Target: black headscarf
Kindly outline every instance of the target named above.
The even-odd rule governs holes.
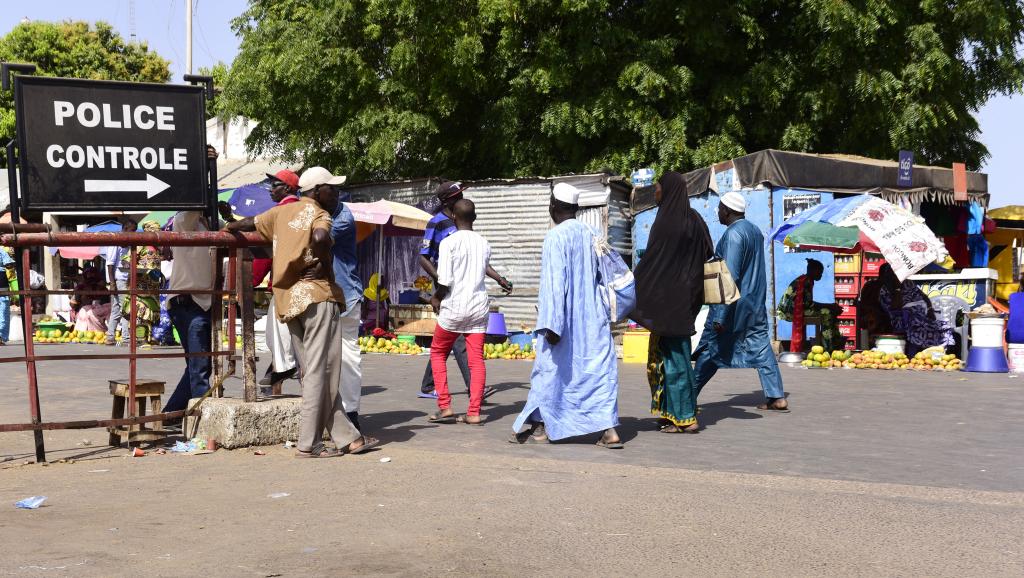
[[[641,325],[661,336],[684,337],[694,335],[694,321],[703,302],[703,265],[712,256],[713,248],[707,225],[698,213],[690,207],[684,176],[676,172],[667,172],[659,180],[662,190],[662,198],[655,221],[651,229],[646,250],[634,272],[637,295],[637,306],[632,317]]]

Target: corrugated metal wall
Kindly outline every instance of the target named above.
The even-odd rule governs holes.
[[[495,270],[513,282],[515,289],[513,296],[504,296],[496,284],[488,280],[489,292],[505,317],[507,327],[511,331],[533,328],[536,318],[536,302],[539,286],[542,246],[544,237],[551,224],[548,209],[551,186],[550,181],[521,183],[508,182],[474,186],[466,190],[466,197],[476,202],[478,219],[474,229],[487,239],[492,249],[491,264]]]
[[[476,203],[478,219],[474,229],[487,239],[492,249],[491,266],[514,283],[515,293],[505,297],[495,282],[487,281],[489,293],[504,314],[509,331],[532,329],[536,319],[536,301],[539,288],[542,243],[551,223],[548,211],[551,188],[555,182],[566,181],[581,189],[585,203],[602,203],[581,211],[577,218],[608,234],[611,243],[627,260],[631,260],[632,244],[631,223],[623,208],[628,208],[630,187],[620,178],[600,174],[540,179],[500,180],[468,182],[465,196]],[[373,201],[384,199],[419,206],[432,213],[438,204],[431,193],[438,182],[435,178],[392,183],[375,183],[344,187],[353,197],[353,201]],[[419,237],[385,237],[383,267],[393,302],[397,300],[398,292],[408,287],[422,272],[418,262]],[[359,245],[360,272],[365,284],[376,269],[378,240],[375,234]]]
[[[629,207],[630,201],[631,187],[623,181],[613,181],[607,185],[609,192],[609,203],[607,209],[607,226],[609,243],[623,258],[632,267],[633,246],[632,225]]]

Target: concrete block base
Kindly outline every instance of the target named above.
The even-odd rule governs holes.
[[[231,449],[253,446],[261,446],[282,444],[286,441],[297,439],[299,429],[301,397],[285,397],[247,403],[239,399],[227,398],[212,398],[205,401],[200,408],[199,423],[195,423],[196,418],[190,417],[185,425],[184,431],[202,439],[213,438],[222,448]],[[197,400],[192,400],[190,406]]]

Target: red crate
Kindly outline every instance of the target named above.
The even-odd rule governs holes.
[[[847,351],[856,351],[857,349],[857,345],[856,340],[850,339],[849,338],[844,345],[844,349]]]
[[[859,288],[859,277],[851,275],[836,275],[834,283],[835,291],[835,296],[857,296]]]
[[[852,305],[842,305],[843,309],[838,316],[839,319],[856,319],[857,313],[857,307]]]
[[[873,276],[877,276],[882,265],[887,261],[878,254],[866,253],[862,263],[862,272],[866,275]]]
[[[840,324],[838,328],[840,335],[848,339],[854,339],[856,336],[856,324]]]

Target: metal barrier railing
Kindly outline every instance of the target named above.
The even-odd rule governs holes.
[[[137,363],[139,359],[157,359],[203,357],[212,357],[212,387],[216,396],[221,394],[223,381],[236,373],[236,309],[240,307],[242,320],[242,348],[244,401],[256,401],[254,314],[251,247],[270,246],[257,233],[194,232],[50,233],[44,225],[32,224],[9,225],[4,223],[0,232],[12,231],[0,237],[0,244],[22,249],[19,291],[0,291],[0,295],[17,296],[21,308],[24,336],[24,356],[0,358],[0,363],[24,362],[26,366],[31,423],[0,424],[0,432],[34,431],[36,461],[46,461],[42,430],[104,428],[133,425],[182,418],[195,409],[139,416],[136,410]],[[36,355],[32,316],[26,304],[30,297],[73,294],[101,296],[130,295],[128,353]],[[42,422],[36,363],[84,359],[127,359],[129,364],[128,418]],[[111,290],[91,291],[23,289],[30,276],[29,247],[54,247],[87,246],[130,246],[129,286],[126,291]],[[137,294],[213,295],[210,352],[190,353],[140,353],[137,341]],[[224,289],[139,291],[137,284],[138,246],[170,247],[181,246],[210,246],[215,285]],[[221,328],[225,321],[224,303],[227,296],[227,350],[221,350]],[[223,264],[226,257],[228,266],[226,276]]]

